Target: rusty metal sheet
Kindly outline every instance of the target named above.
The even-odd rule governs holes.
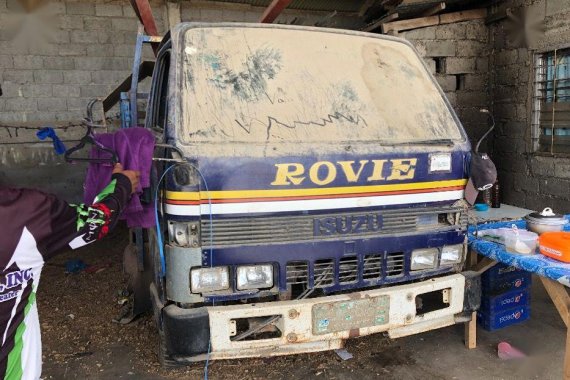
[[[314,335],[320,335],[362,328],[387,324],[389,321],[390,296],[379,296],[375,297],[361,299],[317,304],[312,307],[312,329]]]

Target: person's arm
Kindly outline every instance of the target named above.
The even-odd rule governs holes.
[[[111,181],[107,186],[96,198],[91,205],[70,205],[54,196],[46,196],[51,204],[51,209],[49,215],[50,233],[38,242],[38,248],[47,259],[65,248],[76,249],[91,243],[104,237],[116,226],[120,215],[126,206],[132,194],[138,183],[139,176],[137,172],[122,170],[122,165],[116,164]]]

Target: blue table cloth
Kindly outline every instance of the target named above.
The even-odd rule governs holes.
[[[509,227],[514,224],[519,228],[526,228],[526,223],[524,220],[501,222],[482,224],[475,226],[470,226],[468,230],[469,247],[481,255],[502,263],[551,279],[560,283],[567,287],[570,287],[570,265],[544,256],[539,253],[531,255],[523,255],[507,252],[504,245],[477,238],[473,233],[477,230],[481,230],[505,227]],[[567,224],[563,230],[570,231],[570,224]],[[566,219],[570,221],[570,215],[566,215]]]

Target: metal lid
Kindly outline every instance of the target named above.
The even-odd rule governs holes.
[[[544,224],[555,225],[566,224],[566,218],[562,215],[554,213],[551,208],[546,208],[541,212],[535,212],[530,214],[525,217],[526,220],[531,222]]]

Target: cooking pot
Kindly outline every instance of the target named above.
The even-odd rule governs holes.
[[[527,224],[527,228],[531,231],[541,234],[545,232],[551,232],[562,231],[564,226],[567,222],[566,218],[562,215],[556,214],[553,212],[551,208],[546,208],[541,212],[535,212],[528,215],[525,218]]]

